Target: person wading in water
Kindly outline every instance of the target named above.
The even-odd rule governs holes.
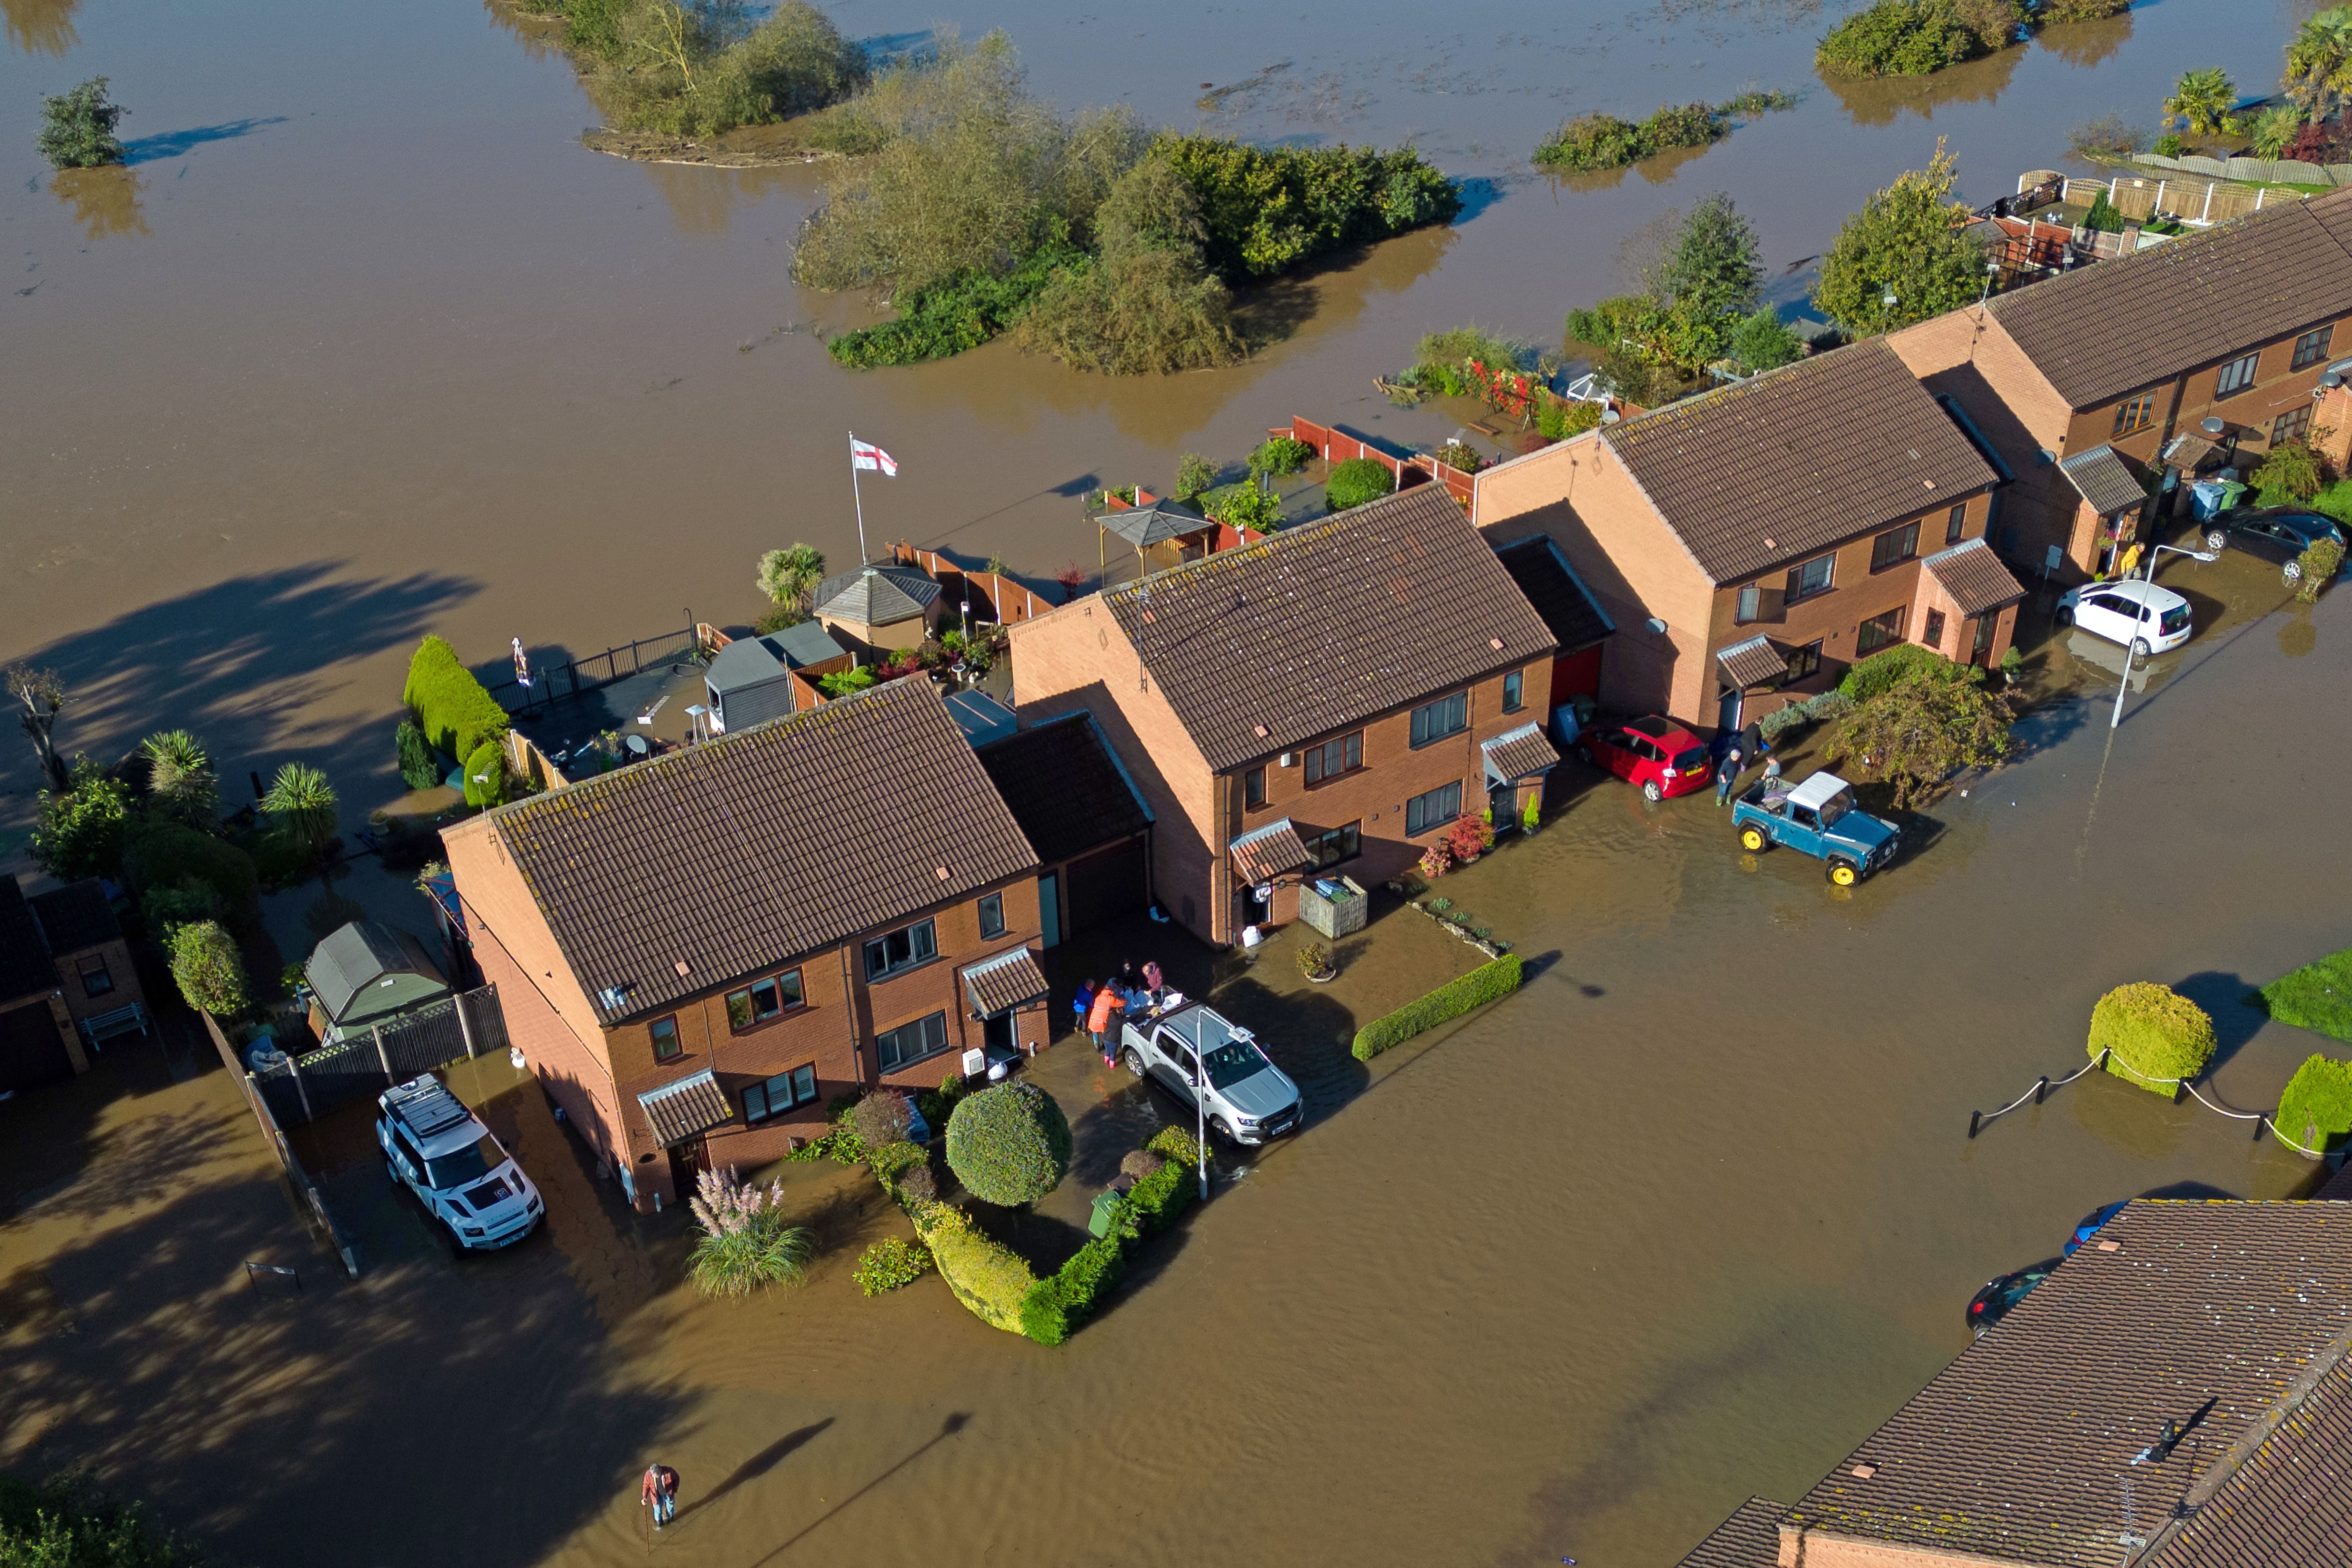
[[[678,1472],[672,1468],[657,1462],[649,1467],[644,1476],[641,1492],[641,1506],[649,1505],[653,1508],[653,1530],[659,1531],[675,1517],[675,1498],[679,1483]]]

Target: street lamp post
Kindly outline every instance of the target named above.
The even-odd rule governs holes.
[[[2219,558],[2217,552],[2203,552],[2159,543],[2152,543],[2149,551],[2147,574],[2144,581],[2153,584],[2159,553],[2167,552],[2179,553],[2202,563],[2210,563]],[[2136,637],[2126,647],[2126,663],[2111,719],[2111,731],[2119,726],[2125,696],[2137,658],[2140,639]]]

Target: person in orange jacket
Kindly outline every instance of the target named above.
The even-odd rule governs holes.
[[[1115,1065],[1118,1051],[1114,1036],[1117,1026],[1115,1021],[1124,1013],[1124,999],[1115,984],[1106,983],[1097,993],[1087,1024],[1097,1049],[1108,1066]]]

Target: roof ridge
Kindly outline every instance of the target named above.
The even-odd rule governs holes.
[[[2111,279],[2116,267],[2147,268],[2178,262],[2186,254],[2194,253],[2263,222],[2291,219],[2298,212],[2309,216],[2310,201],[2299,200],[2276,206],[2252,210],[2157,245],[2087,265],[2063,270],[2053,277],[2034,279],[2022,287],[1992,295],[1984,306],[1998,321],[2008,309],[2037,289],[2065,286],[2071,279],[2098,276],[2104,270]]]

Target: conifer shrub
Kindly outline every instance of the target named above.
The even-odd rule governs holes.
[[[2190,1081],[2203,1069],[2217,1046],[2211,1018],[2195,1004],[2162,984],[2130,983],[2109,991],[2094,1007],[2087,1048],[2093,1058],[2106,1051],[2105,1070],[2168,1097],[2176,1093],[2175,1080]]]
[[[1009,1207],[1034,1202],[1051,1192],[1067,1172],[1073,1145],[1067,1121],[1055,1098],[1023,1079],[1015,1079],[968,1097],[956,1105],[947,1126],[946,1150],[949,1165],[967,1190],[984,1202]]]
[[[1333,467],[1326,487],[1326,503],[1328,510],[1337,512],[1392,494],[1396,487],[1395,476],[1386,465],[1369,457],[1344,460]]]
[[[511,726],[508,715],[479,680],[461,663],[452,645],[437,636],[427,636],[413,656],[403,698],[433,748],[459,760],[469,760],[486,741],[504,735]]]
[[[2352,1134],[2352,1064],[2314,1054],[2302,1064],[2285,1088],[2274,1121],[2280,1133],[2308,1149],[2325,1153],[2343,1147],[2347,1134]]]

